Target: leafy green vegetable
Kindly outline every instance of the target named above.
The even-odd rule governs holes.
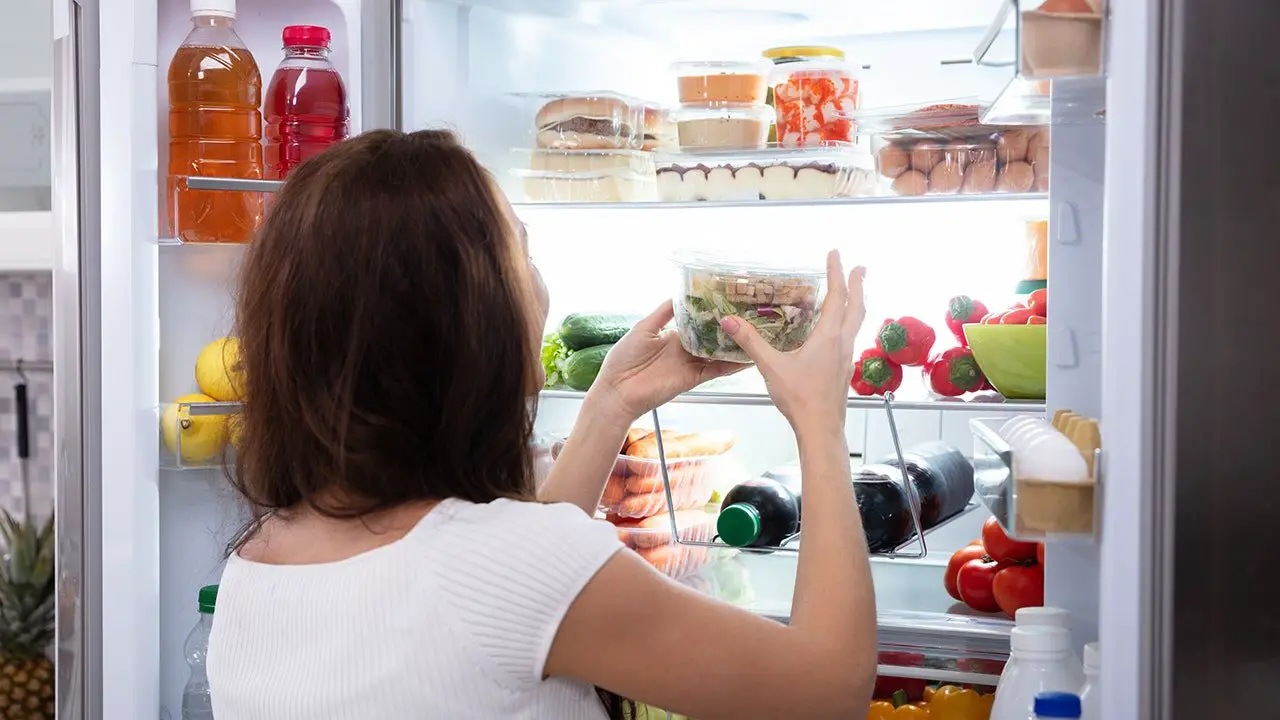
[[[549,389],[563,386],[564,382],[563,376],[564,364],[571,353],[565,346],[557,333],[553,332],[544,338],[541,353],[541,361],[546,377],[544,387]]]

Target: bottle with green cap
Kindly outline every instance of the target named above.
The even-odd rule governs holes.
[[[759,478],[744,482],[734,487],[725,495],[717,521],[717,533],[724,543],[737,547],[772,547],[781,545],[783,541],[799,532],[800,528],[801,504],[800,495],[778,481],[766,478]]]
[[[213,720],[210,690],[206,669],[206,660],[210,635],[218,590],[218,585],[209,585],[200,589],[198,596],[199,621],[187,637],[184,647],[184,654],[190,669],[190,677],[184,689],[181,710],[181,720]]]

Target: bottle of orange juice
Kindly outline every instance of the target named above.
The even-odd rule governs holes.
[[[169,100],[168,227],[171,235],[185,242],[249,242],[262,216],[263,202],[261,193],[237,191],[185,190],[184,177],[193,176],[254,179],[263,177],[260,106],[262,91],[261,73],[253,57],[234,30],[235,0],[191,0],[192,29],[174,55],[168,71]]]

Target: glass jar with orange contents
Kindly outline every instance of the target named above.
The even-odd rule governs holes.
[[[770,82],[776,117],[776,135],[778,143],[787,148],[815,146],[837,142],[853,143],[855,139],[855,127],[850,115],[860,107],[860,92],[857,65],[846,60],[844,52],[838,48],[818,46],[773,47],[762,54],[775,63]]]

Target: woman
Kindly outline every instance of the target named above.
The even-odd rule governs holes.
[[[701,718],[850,718],[865,712],[875,668],[874,598],[862,527],[850,490],[844,418],[853,342],[863,318],[860,269],[845,279],[835,254],[829,260],[829,291],[819,326],[801,351],[776,353],[745,323],[729,317],[722,326],[754,359],[798,439],[805,486],[805,532],[790,626],[712,600],[670,581],[620,544],[610,525],[591,519],[627,428],[638,416],[732,367],[692,358],[668,329],[673,307],[666,302],[616,345],[584,401],[573,434],[536,497],[529,450],[533,416],[528,399],[543,384],[538,354],[548,303],[520,224],[487,173],[449,133],[376,131],[351,139],[300,167],[284,187],[263,230],[245,256],[237,312],[246,390],[234,483],[258,518],[233,546],[223,576],[207,662],[217,720],[476,718],[592,719],[622,714],[614,694]]]

